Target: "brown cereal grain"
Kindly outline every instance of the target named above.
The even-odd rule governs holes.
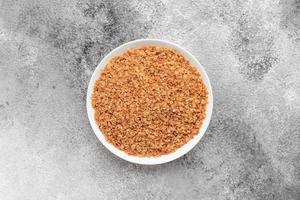
[[[185,144],[197,134],[205,117],[206,106],[208,101],[208,91],[198,71],[180,54],[174,49],[151,46],[130,50],[121,55],[114,57],[104,68],[94,87],[92,99],[92,104],[95,111],[95,118],[98,125],[106,140],[119,149],[130,155],[147,157],[152,156],[159,156],[173,152]]]

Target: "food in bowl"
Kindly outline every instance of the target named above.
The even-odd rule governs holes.
[[[93,88],[92,101],[92,105],[95,111],[95,120],[106,140],[120,150],[125,152],[130,155],[144,157],[155,157],[172,153],[181,147],[197,135],[206,115],[206,109],[208,102],[208,90],[197,69],[182,55],[174,49],[170,48],[153,46],[146,46],[139,48],[131,49],[120,55],[116,56],[109,61],[102,71]]]

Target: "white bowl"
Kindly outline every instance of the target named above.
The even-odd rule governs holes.
[[[211,118],[213,107],[213,95],[211,85],[208,77],[203,67],[193,55],[186,50],[179,46],[173,43],[161,40],[153,39],[141,39],[126,43],[116,48],[107,55],[100,63],[95,70],[92,76],[88,87],[86,100],[88,117],[91,125],[96,135],[103,145],[114,154],[121,158],[130,162],[138,164],[151,165],[160,164],[172,161],[182,156],[191,150],[200,140],[203,136],[209,124]],[[92,97],[94,85],[96,81],[99,77],[101,71],[105,66],[112,58],[125,52],[131,48],[135,48],[152,45],[162,47],[167,47],[175,49],[182,54],[185,58],[189,60],[192,66],[196,67],[201,75],[203,80],[207,87],[209,95],[208,96],[208,103],[206,111],[206,117],[200,129],[198,134],[186,144],[181,147],[174,152],[169,154],[156,157],[143,157],[131,156],[120,150],[108,142],[106,140],[104,136],[100,130],[96,122],[94,117],[95,111],[92,106]]]

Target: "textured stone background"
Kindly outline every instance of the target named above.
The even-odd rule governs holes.
[[[204,199],[261,199],[300,200],[300,0],[250,0],[242,1],[212,0],[186,1],[182,0],[146,1],[133,0],[121,1],[72,0],[68,1],[54,0],[1,0],[0,13],[0,200],[27,200],[136,199]],[[107,151],[97,140],[89,124],[85,107],[85,95],[89,79],[98,62],[111,50],[124,42],[145,37],[165,39],[178,43],[192,52],[205,67],[211,80],[215,98],[214,112],[210,126],[202,141],[189,153],[182,158],[164,165],[148,167],[131,164],[117,158]]]

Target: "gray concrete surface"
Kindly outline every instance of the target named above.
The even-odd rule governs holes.
[[[0,15],[0,200],[61,200],[102,199],[106,200],[123,199],[195,199],[210,200],[261,199],[300,200],[300,1],[289,0],[205,1],[164,0],[146,1],[132,0],[128,1],[62,0],[1,0]],[[107,151],[97,140],[88,122],[84,99],[89,79],[98,62],[111,50],[124,42],[145,37],[171,40],[183,46],[195,55],[205,67],[211,80],[215,98],[214,112],[210,126],[202,141],[189,153],[182,158],[164,165],[148,167],[131,164],[117,158]]]

